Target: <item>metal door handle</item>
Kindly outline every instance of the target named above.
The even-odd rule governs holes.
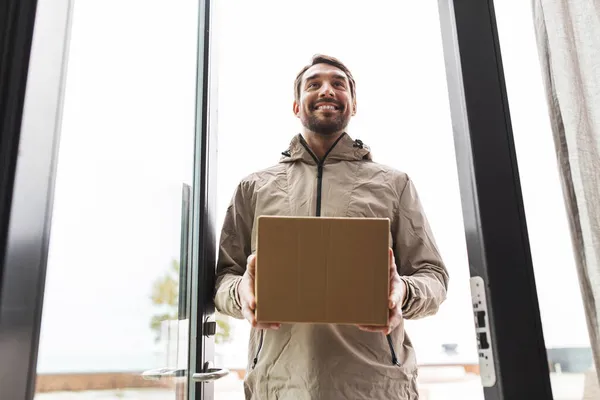
[[[142,378],[145,380],[157,380],[174,377],[181,377],[186,375],[186,370],[182,369],[161,368],[159,369],[147,370],[142,373]]]
[[[216,380],[224,377],[229,374],[229,370],[225,368],[213,368],[211,362],[207,362],[205,365],[204,372],[198,373],[194,373],[192,376],[192,381],[197,382],[207,382]]]
[[[188,276],[190,255],[190,245],[191,200],[191,187],[183,182],[182,189],[181,210],[180,259],[178,305],[178,320],[187,320],[189,311],[188,296],[191,290],[190,281]]]

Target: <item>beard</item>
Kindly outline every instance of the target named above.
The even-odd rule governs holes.
[[[301,122],[304,127],[317,134],[328,136],[342,131],[346,128],[349,122],[349,117],[341,111],[337,113],[337,115],[328,118],[319,115],[314,111],[309,114],[301,116]]]

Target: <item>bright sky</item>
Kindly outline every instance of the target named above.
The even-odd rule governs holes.
[[[179,257],[180,201],[182,182],[192,183],[195,95],[197,7],[194,1],[107,0],[102,2],[76,2],[72,34],[39,360],[39,372],[158,368],[160,353],[147,324],[155,311],[149,299],[152,282],[168,269],[171,259]],[[437,316],[407,324],[407,330],[423,360],[436,356],[442,343],[456,343],[467,358],[476,359],[467,259],[437,7],[437,2],[372,1],[368,2],[331,1],[217,1],[214,35],[218,50],[218,227],[235,185],[245,175],[275,163],[293,135],[299,131],[299,121],[292,115],[293,81],[297,72],[317,52],[339,57],[353,71],[357,84],[358,113],[349,127],[350,136],[361,139],[372,148],[375,160],[409,173],[415,182],[452,279],[448,299]],[[547,346],[589,346],[551,137],[528,3],[515,0],[496,4],[512,118]],[[234,348],[244,348],[246,341],[242,320]]]

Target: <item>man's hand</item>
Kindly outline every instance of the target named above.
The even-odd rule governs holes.
[[[403,317],[401,308],[405,298],[407,289],[404,281],[400,277],[398,273],[393,251],[390,247],[389,252],[389,269],[390,279],[389,302],[389,321],[387,326],[370,326],[358,325],[359,329],[371,332],[382,332],[388,335],[401,323]]]
[[[237,288],[239,298],[244,318],[249,321],[252,326],[258,329],[279,329],[280,324],[271,323],[269,324],[258,324],[255,315],[256,303],[254,290],[255,286],[256,256],[253,254],[247,258],[247,268]]]

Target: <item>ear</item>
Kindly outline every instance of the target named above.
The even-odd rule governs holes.
[[[299,118],[300,108],[300,107],[296,100],[294,100],[293,105],[293,111],[297,118],[298,116]]]
[[[356,115],[357,111],[357,105],[356,100],[353,101],[352,112],[352,116]]]

